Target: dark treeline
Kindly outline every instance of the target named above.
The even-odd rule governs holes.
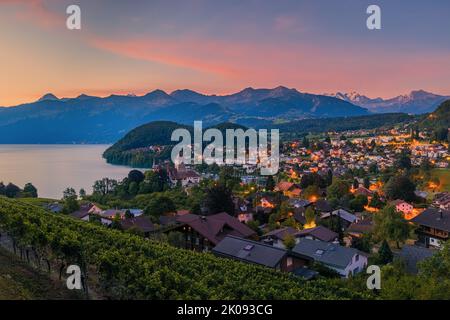
[[[38,196],[38,190],[32,185],[34,184],[28,183],[26,184],[23,189],[12,183],[8,183],[6,186],[3,182],[0,182],[0,194],[9,198],[20,198],[18,197],[27,198],[37,198]]]

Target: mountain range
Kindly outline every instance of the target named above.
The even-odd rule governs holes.
[[[417,90],[405,95],[400,95],[396,97],[388,99],[376,98],[370,98],[357,92],[345,93],[325,94],[334,97],[368,109],[370,111],[376,113],[385,113],[400,112],[414,114],[422,114],[432,112],[444,101],[450,99],[450,96],[444,96],[435,94],[421,90]]]
[[[422,91],[414,91],[410,94],[386,100],[380,98],[372,99],[356,93],[346,94],[320,95],[304,93],[280,86],[272,89],[261,89],[247,88],[231,95],[206,95],[190,90],[177,90],[169,94],[161,90],[155,90],[143,96],[127,95],[113,95],[103,98],[83,94],[75,98],[59,98],[50,93],[34,102],[6,108],[0,108],[0,143],[7,144],[102,143],[112,143],[124,136],[131,129],[152,121],[170,121],[191,126],[195,120],[203,120],[205,126],[210,126],[225,122],[230,122],[250,127],[269,127],[277,124],[308,119],[364,116],[374,113],[394,113],[401,112],[419,114],[433,111],[440,103],[449,98]]]
[[[368,110],[337,98],[321,95],[308,94],[284,87],[278,87],[273,89],[259,89],[247,88],[237,93],[226,95],[205,95],[189,90],[178,90],[169,94],[161,90],[156,90],[142,96],[126,95],[113,95],[104,98],[82,95],[75,98],[58,98],[52,94],[47,94],[35,102],[7,108],[0,108],[0,143],[108,143],[115,142],[131,129],[148,122],[161,120],[172,121],[182,124],[192,124],[196,120],[203,120],[205,127],[224,122],[232,122],[245,125],[251,124],[253,126],[272,123],[276,121],[286,121],[310,118],[341,117],[359,116],[369,114]]]

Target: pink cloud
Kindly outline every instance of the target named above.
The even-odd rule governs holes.
[[[90,42],[94,47],[123,56],[134,59],[164,64],[172,66],[185,68],[208,73],[216,74],[225,77],[236,77],[240,72],[240,67],[231,63],[234,59],[238,60],[241,54],[238,46],[222,42],[203,39],[163,39],[154,37],[142,39],[126,39],[116,40],[97,37],[92,37]]]
[[[64,18],[63,14],[58,14],[50,10],[47,6],[43,0],[0,0],[0,5],[10,5],[19,6],[20,10],[16,14],[16,18],[21,21],[30,21],[42,27],[48,28],[58,26],[64,26]]]
[[[421,87],[420,83],[431,83],[436,79],[450,72],[450,67],[443,67],[447,57],[446,53],[431,52],[427,55],[401,52],[386,52],[371,48],[355,48],[349,47],[331,50],[306,44],[287,43],[281,47],[268,43],[229,42],[215,39],[199,38],[159,38],[150,36],[145,38],[119,39],[111,39],[96,37],[90,39],[90,44],[95,47],[124,57],[184,68],[205,74],[205,84],[210,76],[221,78],[216,84],[222,83],[222,89],[234,90],[247,86],[276,86],[281,84],[307,91],[321,93],[342,90],[361,90],[383,96],[394,95],[417,87]],[[188,87],[189,79],[185,79]]]

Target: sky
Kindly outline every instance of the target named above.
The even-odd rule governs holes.
[[[112,94],[144,94],[158,88],[170,92],[177,89],[191,89],[207,94],[226,94],[239,91],[247,87],[272,88],[281,85],[309,93],[358,92],[367,96],[388,98],[420,89],[450,96],[450,0],[383,0],[314,0],[132,0],[128,1],[100,0],[0,0],[0,106],[10,106],[32,101],[50,92],[60,97],[73,97],[82,94],[105,96]],[[66,7],[75,3],[81,7],[82,30],[67,30],[66,25]],[[370,30],[366,27],[367,7],[376,3],[381,9],[382,30]]]

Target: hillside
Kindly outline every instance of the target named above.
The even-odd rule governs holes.
[[[55,257],[72,264],[89,265],[88,283],[92,290],[110,299],[187,299],[191,300],[204,299],[282,299],[291,300],[314,299],[360,299],[367,298],[366,294],[351,291],[342,287],[340,283],[323,280],[306,282],[294,276],[255,265],[246,264],[226,259],[218,258],[210,254],[179,249],[160,243],[146,240],[141,237],[68,217],[47,212],[41,208],[4,198],[0,198],[0,228],[5,232],[11,232],[23,249],[31,246],[57,266],[58,262]]]
[[[158,121],[149,123],[132,130],[112,146],[104,152],[103,156],[108,163],[147,168],[158,162],[169,159],[172,147],[176,142],[171,142],[171,135],[174,130],[178,128],[187,128],[192,134],[193,127],[165,121]],[[365,129],[371,129],[385,126],[389,126],[412,120],[414,117],[404,114],[384,114],[382,115],[373,115],[343,118],[329,118],[313,119],[285,122],[279,124],[267,123],[263,128],[279,129],[283,138],[288,138],[297,137],[312,132],[316,133],[320,132]],[[246,130],[247,127],[237,124],[226,122],[211,127],[217,128],[225,135],[225,129],[236,129],[240,128]],[[161,150],[155,151],[148,148],[152,146],[168,146]],[[258,123],[253,123],[257,129],[259,128]]]
[[[394,113],[392,114],[388,114],[353,117],[341,118],[319,119],[311,119],[296,121],[294,121],[272,126],[272,127],[280,129],[280,132],[286,135],[292,134],[299,135],[306,133],[317,133],[331,131],[344,131],[348,130],[371,129],[377,128],[385,126],[390,126],[413,120],[415,117],[400,113]]]
[[[439,105],[439,106],[436,110],[425,117],[418,124],[420,128],[423,128],[435,130],[439,128],[450,128],[450,100],[448,100]]]
[[[27,264],[0,247],[0,300],[26,300],[49,299],[53,300],[68,299],[79,299],[80,297],[74,292],[69,290],[63,286],[63,283],[57,282],[49,278],[47,274],[42,273],[35,270]]]
[[[152,121],[171,121],[183,124],[192,125],[195,120],[203,120],[205,127],[229,121],[240,123],[240,119],[258,117],[260,121],[272,121],[278,119],[288,120],[321,117],[352,116],[368,114],[367,110],[342,100],[325,96],[302,93],[294,89],[279,87],[272,89],[258,89],[248,88],[237,93],[223,96],[211,95],[204,95],[188,90],[179,90],[169,94],[161,90],[155,90],[143,96],[125,96],[113,95],[104,98],[81,95],[75,98],[58,98],[52,94],[47,94],[35,102],[8,108],[0,108],[0,144],[71,143],[110,143],[118,140],[127,132],[139,126]]]
[[[153,164],[170,158],[172,146],[179,142],[177,141],[171,141],[172,132],[178,129],[187,129],[193,137],[193,126],[181,125],[174,122],[164,121],[156,121],[141,126],[134,129],[128,133],[121,139],[105,151],[103,155],[107,162],[112,164],[127,165],[135,167],[151,167]],[[229,123],[221,123],[210,128],[217,128],[224,134],[227,129],[248,129],[245,127],[237,124]],[[166,146],[159,150],[152,150],[148,148],[152,146]],[[208,128],[202,128],[205,130]]]

